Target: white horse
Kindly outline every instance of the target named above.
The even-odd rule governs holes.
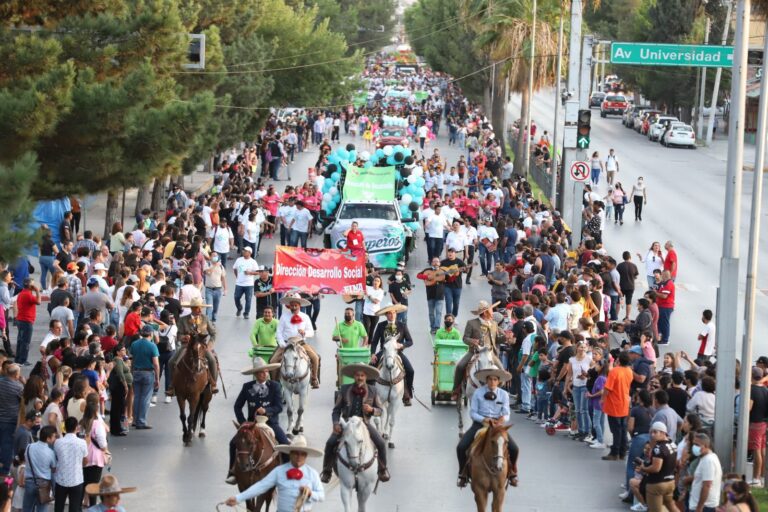
[[[280,380],[283,392],[283,400],[286,405],[286,411],[288,422],[287,429],[295,435],[303,432],[302,418],[310,386],[310,360],[303,348],[296,342],[288,342],[282,356],[280,372]],[[293,422],[294,406],[293,395],[299,395],[297,414],[295,425]]]
[[[376,486],[378,478],[378,461],[376,451],[366,425],[360,417],[354,416],[347,421],[340,420],[342,432],[336,459],[336,471],[341,484],[340,489],[344,512],[351,512],[352,491],[357,491],[358,512],[365,512],[367,501]]]
[[[464,436],[464,424],[462,406],[462,401],[470,402],[475,391],[485,383],[478,381],[475,376],[478,371],[490,368],[498,368],[494,354],[490,347],[485,346],[477,349],[476,356],[472,362],[469,371],[468,377],[464,379],[462,386],[461,385],[462,394],[456,402],[459,421],[459,437]]]
[[[380,376],[376,384],[376,391],[383,407],[382,416],[374,418],[374,424],[385,440],[389,440],[388,447],[395,448],[392,435],[395,422],[395,417],[403,398],[405,385],[404,380],[405,374],[400,357],[396,351],[397,337],[391,337],[386,340],[383,347],[383,353],[379,365]]]

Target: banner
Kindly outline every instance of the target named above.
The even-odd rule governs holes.
[[[363,233],[364,241],[369,261],[378,269],[396,269],[405,255],[405,245],[406,239],[404,227],[399,223],[379,221],[376,225],[372,222],[361,223],[359,229]],[[343,232],[349,227],[338,222],[331,232],[332,247],[344,250],[346,249],[346,238]]]
[[[297,291],[312,294],[355,294],[364,293],[365,285],[365,258],[356,258],[339,250],[331,249],[305,249],[277,245],[275,253],[275,258],[273,270],[273,286],[275,291],[286,292],[293,292]]]
[[[367,169],[356,167],[352,165],[345,166],[346,171],[346,175],[343,186],[343,199],[349,201],[365,201],[378,200],[391,201],[395,199],[395,166],[383,167],[371,167]]]

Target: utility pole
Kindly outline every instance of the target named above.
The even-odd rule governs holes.
[[[707,68],[705,67],[700,69],[701,78],[698,102],[698,107],[697,111],[698,117],[696,125],[698,139],[702,140],[704,136],[704,114],[706,82]],[[706,18],[706,28],[704,42],[705,46],[709,42],[709,38],[711,25],[711,19],[708,15]],[[709,114],[714,116],[714,111]]]
[[[714,450],[720,460],[724,472],[732,471],[733,451],[733,425],[732,419],[735,390],[736,342],[738,306],[740,222],[743,163],[746,79],[748,61],[750,0],[738,0],[734,44],[731,93],[731,111],[729,120],[728,149],[723,234],[723,245],[717,301],[717,315],[718,327],[716,337],[717,353],[716,380],[720,383],[714,416],[721,419],[714,430]],[[747,389],[741,388],[741,399],[748,404],[751,360],[751,351],[748,346],[744,351],[749,360],[741,359],[742,386],[746,377]],[[762,178],[762,169],[755,169],[756,173]]]
[[[564,2],[561,2],[560,10],[558,40],[558,51],[556,69],[554,115],[554,119],[552,151],[551,159],[552,163],[552,180],[550,194],[550,202],[553,209],[557,208],[558,175],[562,159],[558,159],[559,138],[560,134],[559,131],[561,100],[560,94],[561,90],[562,58],[564,31]],[[564,175],[559,178],[564,180]]]
[[[711,113],[708,119],[706,137],[706,143],[707,147],[711,144],[713,136],[714,124],[716,118],[717,106],[717,98],[719,94],[719,89],[722,72],[722,67],[718,67],[716,71],[715,79],[710,107]],[[721,45],[726,45],[728,35],[731,23],[732,10],[734,0],[728,0],[727,11],[721,41]],[[735,70],[736,57],[734,52],[734,68]]]
[[[756,149],[752,196],[747,273],[745,305],[745,329],[742,348],[740,389],[741,395],[739,407],[736,452],[736,470],[741,474],[746,474],[747,464],[746,458],[747,452],[749,418],[749,408],[751,389],[751,368],[755,312],[756,290],[756,280],[758,268],[761,216],[761,208],[763,188],[763,170],[765,163],[765,152],[768,117],[768,80],[761,79],[758,118],[758,128],[756,138]],[[768,70],[765,55],[768,55],[768,37],[764,37],[762,72],[764,78]],[[768,19],[765,24],[768,31]]]
[[[535,75],[535,48],[536,38],[537,8],[537,0],[533,0],[532,12],[531,45],[529,67],[529,75],[526,123],[527,130],[525,133],[526,139],[525,144],[524,167],[527,176],[530,172],[531,134],[531,108],[533,92],[533,86]]]

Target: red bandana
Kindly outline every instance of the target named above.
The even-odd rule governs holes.
[[[300,480],[303,478],[303,474],[301,470],[297,468],[292,468],[287,471],[286,475],[289,480]]]
[[[296,324],[300,324],[304,321],[303,320],[299,314],[294,314],[291,318],[290,323],[296,325]]]
[[[365,386],[359,387],[355,385],[355,386],[352,387],[352,393],[355,395],[359,396],[363,396],[365,395],[367,390]]]

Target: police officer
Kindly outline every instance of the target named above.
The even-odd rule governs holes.
[[[238,424],[255,421],[257,416],[264,416],[268,418],[266,424],[273,430],[277,442],[281,444],[289,444],[288,439],[279,424],[279,416],[283,407],[281,384],[276,381],[268,380],[269,372],[279,368],[281,364],[266,364],[262,358],[258,357],[253,361],[253,368],[242,371],[243,375],[255,375],[255,379],[244,384],[235,402],[234,409]],[[225,482],[234,485],[236,482],[233,470],[235,451],[234,436],[229,445],[229,471]],[[242,409],[247,404],[247,419],[243,414]]]

